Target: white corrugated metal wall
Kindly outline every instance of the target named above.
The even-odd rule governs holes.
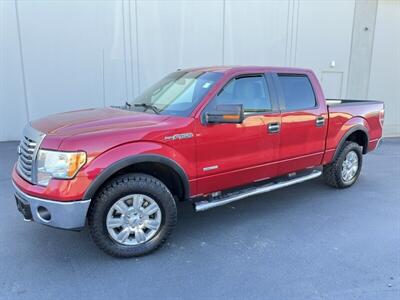
[[[55,112],[118,104],[126,100],[132,100],[138,93],[160,77],[178,68],[207,65],[262,65],[299,66],[312,68],[322,81],[327,97],[342,97],[357,95],[384,100],[386,104],[386,113],[385,135],[400,135],[400,37],[400,0],[371,1],[370,8],[362,8],[361,1],[347,0],[330,0],[312,1],[292,0],[272,1],[218,0],[145,1],[139,0],[98,1],[29,1],[9,0],[0,2],[0,140],[18,139],[22,128],[27,121]],[[364,23],[369,25],[368,31],[357,28]],[[364,59],[357,63],[350,63],[356,56]],[[356,36],[367,43],[357,48],[359,42]],[[361,50],[365,58],[354,51]],[[366,81],[365,94],[361,89]],[[363,38],[362,33],[371,35]],[[362,51],[366,47],[372,51]],[[354,75],[349,79],[349,73]]]

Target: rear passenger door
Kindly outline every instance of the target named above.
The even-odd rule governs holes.
[[[327,117],[326,106],[319,105],[315,91],[307,74],[278,74],[273,75],[279,98],[281,113],[280,150],[278,168],[278,175],[280,175],[299,170],[320,165],[324,154],[327,124]]]

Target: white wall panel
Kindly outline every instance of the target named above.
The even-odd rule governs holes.
[[[177,68],[210,65],[222,65],[222,26],[223,2],[218,0],[214,1],[183,1],[137,1],[138,39],[139,49],[138,53],[139,59],[140,86],[142,90],[150,85],[168,73],[175,71]]]
[[[101,35],[98,24],[98,16],[96,5],[90,2],[38,1],[20,1],[19,6],[21,33],[28,97],[30,104],[30,118],[36,118],[59,111],[103,105],[102,80],[102,49],[99,42]]]
[[[378,3],[378,8],[375,33],[374,40],[374,44],[370,77],[368,98],[385,101],[385,117],[384,134],[387,136],[398,136],[400,133],[400,32],[400,1],[384,1],[380,0]]]
[[[0,140],[16,139],[20,136],[21,130],[27,121],[27,113],[24,94],[24,86],[22,72],[21,58],[19,49],[18,30],[16,16],[15,3],[10,1],[0,1]]]
[[[338,95],[344,97],[346,89],[350,53],[351,49],[351,40],[355,2],[351,0],[329,0],[325,1],[300,1],[298,8],[296,44],[296,49],[294,61],[294,65],[313,69],[321,81],[323,72],[334,72],[333,76],[324,76],[330,80],[321,83],[323,88],[327,90],[326,97],[334,97]],[[335,61],[335,67],[331,67],[331,61]],[[336,78],[337,82],[335,82],[331,79]],[[342,73],[341,77],[336,73]],[[340,84],[339,80],[343,83]]]
[[[133,74],[128,72],[129,66],[133,65],[128,46],[129,37],[125,32],[125,28],[129,26],[129,22],[125,22],[125,20],[128,8],[126,2],[118,1],[104,1],[100,5],[96,5],[97,17],[96,21],[98,24],[97,30],[99,33],[99,39],[95,46],[101,51],[102,83],[104,102],[105,106],[114,105],[119,105],[126,100],[133,99],[134,90],[138,89],[132,83],[137,82],[137,78],[127,77],[128,74]]]
[[[231,65],[285,65],[288,27],[289,1],[244,1],[226,1],[224,35],[224,64]]]
[[[352,99],[366,98],[368,93],[368,84],[369,84],[371,61],[373,48],[378,0],[370,0],[366,1],[356,1],[355,6],[350,59],[348,76],[346,97]]]
[[[299,66],[313,69],[322,82],[327,97],[344,97],[348,80],[355,7],[355,0],[284,0],[280,1],[232,0],[176,0],[54,1],[46,0],[30,1],[0,1],[0,140],[18,139],[26,121],[38,118],[55,112],[117,104],[133,99],[138,93],[166,74],[178,68],[209,65],[268,65]],[[400,135],[399,118],[400,42],[398,33],[400,29],[400,2],[396,0],[379,0],[368,97],[385,100],[386,106],[385,135]],[[362,18],[357,24],[363,24]]]

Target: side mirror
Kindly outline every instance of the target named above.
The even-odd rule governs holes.
[[[217,105],[215,109],[215,110],[207,112],[205,116],[206,123],[210,124],[221,123],[231,123],[238,124],[242,123],[244,118],[244,114],[243,105]]]

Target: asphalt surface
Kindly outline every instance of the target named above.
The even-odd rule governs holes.
[[[54,229],[37,224],[24,222],[16,208],[10,176],[13,163],[16,159],[16,142],[0,142],[0,299],[286,299],[400,299],[400,139],[387,139],[380,149],[365,156],[363,170],[358,182],[351,189],[337,190],[326,186],[320,178],[294,186],[237,202],[233,204],[197,214],[193,212],[189,204],[182,204],[179,208],[178,226],[166,245],[149,256],[126,260],[109,257],[96,248],[90,239],[88,231],[72,232]]]

